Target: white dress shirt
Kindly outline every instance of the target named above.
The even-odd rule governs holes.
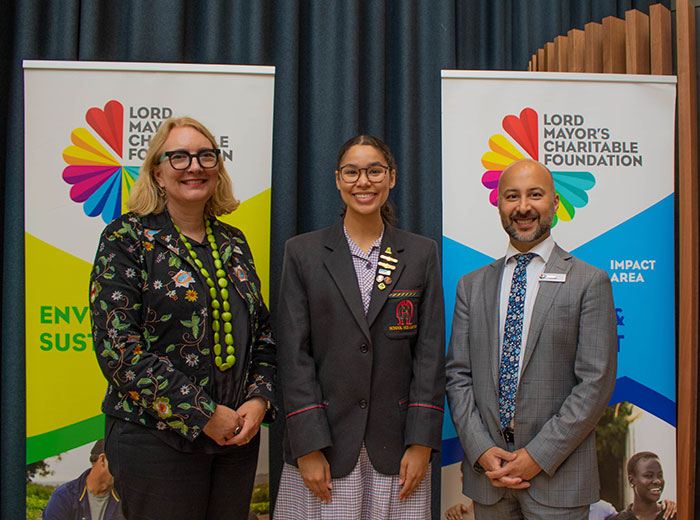
[[[550,257],[555,244],[554,240],[551,235],[527,252],[537,254],[526,267],[527,282],[522,331],[520,353],[518,368],[518,382],[519,382],[532,313],[539,286],[539,277],[544,271],[545,266]],[[518,261],[513,257],[522,253],[509,242],[506,254],[500,288],[499,317],[499,360],[502,355],[504,335],[504,329],[513,274]]]

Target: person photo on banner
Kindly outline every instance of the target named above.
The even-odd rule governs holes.
[[[612,517],[617,514],[617,511],[613,505],[602,499],[590,505],[588,520],[605,520]],[[664,499],[661,503],[661,507],[663,511],[663,515],[659,520],[663,519],[664,520],[674,519],[677,511],[677,506],[676,501]]]
[[[474,520],[474,509],[472,500],[465,497],[466,501],[459,502],[446,509],[445,514],[445,520]],[[463,482],[463,478],[464,460],[462,460],[459,465],[460,473],[460,482]]]
[[[269,314],[263,300],[251,252],[242,231],[215,218],[239,207],[212,133],[195,119],[184,117],[166,119],[151,139],[146,157],[126,205],[130,211],[107,225],[101,235],[91,276],[90,305],[96,356],[109,385],[101,408],[106,415],[106,452],[125,515],[130,519],[153,518],[218,520],[247,518],[257,462],[260,422],[274,417],[275,346],[271,333]]]
[[[341,219],[328,228],[294,237],[286,243],[276,324],[280,373],[286,417],[284,448],[285,461],[275,511],[276,520],[299,518],[311,520],[323,518],[422,519],[431,517],[430,456],[440,449],[444,399],[444,308],[438,248],[432,240],[398,229],[387,198],[397,179],[395,160],[386,144],[376,137],[361,134],[345,142],[338,152],[334,179],[344,204]]]
[[[611,283],[606,273],[577,259],[556,245],[550,232],[559,201],[551,173],[543,164],[524,158],[504,168],[498,184],[498,209],[503,227],[510,238],[505,257],[462,277],[458,286],[447,360],[447,394],[452,418],[465,453],[463,493],[474,500],[475,519],[587,519],[590,504],[600,499],[594,429],[612,394],[616,376],[617,334]]]
[[[628,460],[627,467],[628,481],[633,491],[633,502],[623,511],[608,518],[612,520],[674,520],[676,516],[676,502],[661,499],[665,483],[662,467],[658,456],[654,452],[644,451],[635,454]]]
[[[114,489],[114,479],[109,469],[109,464],[104,451],[104,439],[100,439],[92,446],[89,459],[92,466],[85,471],[77,478],[61,485],[52,493],[42,514],[42,520],[76,520],[80,519],[101,520],[124,520],[119,497]]]

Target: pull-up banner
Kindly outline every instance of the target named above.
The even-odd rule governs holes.
[[[443,200],[443,270],[448,334],[451,326],[457,284],[461,276],[505,255],[508,238],[501,225],[496,206],[497,183],[502,170],[518,158],[533,158],[551,169],[560,201],[552,234],[558,245],[584,261],[607,271],[612,281],[618,328],[618,369],[615,393],[597,431],[603,498],[619,510],[631,502],[624,467],[629,456],[641,450],[658,453],[667,479],[663,498],[676,498],[675,408],[674,241],[674,157],[675,77],[596,74],[442,71]],[[463,455],[452,421],[447,416],[443,428],[443,510],[461,499],[458,465]]]
[[[236,212],[221,219],[242,229],[248,238],[267,300],[269,273],[269,243],[274,67],[142,63],[25,61],[25,191],[27,463],[38,461],[93,441],[104,436],[104,418],[99,409],[107,384],[97,364],[93,348],[88,307],[89,276],[100,233],[106,223],[121,215],[153,134],[170,116],[190,116],[202,122],[215,136],[241,205]]]

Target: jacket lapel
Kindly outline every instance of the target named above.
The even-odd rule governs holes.
[[[254,316],[255,303],[259,296],[255,278],[250,272],[251,268],[246,255],[234,235],[216,219],[210,219],[223,264],[231,264],[234,275],[228,278],[249,309],[250,315]],[[144,232],[149,240],[159,243],[173,254],[167,260],[170,266],[180,268],[184,262],[188,268],[193,271],[194,275],[200,278],[204,288],[206,286],[204,277],[194,263],[172,222],[167,210],[157,214],[151,214],[143,217]],[[209,274],[215,279],[215,273]]]
[[[540,284],[531,316],[521,373],[525,371],[527,365],[530,360],[555,297],[562,283],[541,283]],[[543,272],[547,273],[568,273],[571,267],[571,262],[567,261],[573,257],[558,246],[556,244]]]
[[[500,355],[499,333],[500,319],[499,313],[500,289],[504,262],[506,258],[502,258],[497,261],[490,264],[485,275],[483,300],[487,327],[490,362],[494,386],[498,398]]]
[[[326,231],[323,238],[323,243],[328,253],[323,262],[331,277],[336,284],[353,316],[359,326],[369,340],[370,333],[367,319],[365,315],[355,271],[348,245],[343,232],[343,223],[341,219]]]
[[[222,263],[231,267],[232,275],[228,279],[233,282],[233,286],[239,294],[247,306],[251,317],[255,316],[255,307],[260,298],[259,289],[257,285],[257,275],[253,271],[253,267],[250,262],[250,258],[244,251],[242,247],[243,243],[239,242],[242,239],[225,227],[217,220],[212,220],[212,228],[217,244],[219,244],[219,251]]]
[[[385,224],[384,234],[380,248],[379,254],[396,259],[398,262],[388,262],[380,257],[379,262],[390,264],[395,266],[390,276],[393,282],[381,289],[378,283],[373,280],[373,285],[370,303],[367,315],[367,323],[371,327],[386,302],[388,296],[393,286],[395,287],[405,266],[406,258],[402,258],[404,247],[392,226]]]
[[[146,215],[142,219],[146,241],[158,242],[165,248],[173,253],[181,262],[185,261],[194,267],[188,254],[187,250],[178,233],[167,211],[166,209],[160,213]],[[179,268],[179,264],[175,266],[176,261],[169,259],[169,265]]]

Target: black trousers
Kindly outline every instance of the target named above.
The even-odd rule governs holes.
[[[260,438],[259,433],[247,445],[226,447],[215,453],[194,452],[190,453],[178,451],[156,437],[142,426],[117,419],[107,431],[105,449],[110,471],[115,478],[115,487],[120,498],[124,515],[129,520],[246,520],[254,482]]]

